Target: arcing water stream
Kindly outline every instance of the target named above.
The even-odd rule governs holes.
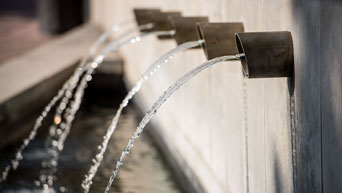
[[[74,100],[68,104],[73,95],[70,90],[70,95],[66,95],[61,102],[61,103],[57,112],[58,114],[54,118],[54,123],[50,130],[51,144],[49,147],[48,151],[51,155],[51,158],[42,162],[42,166],[46,169],[42,173],[40,177],[40,182],[37,184],[47,190],[52,186],[55,179],[54,175],[57,170],[57,165],[59,154],[63,149],[65,140],[69,134],[72,123],[79,108],[82,101],[84,91],[86,87],[88,82],[92,79],[92,75],[94,71],[102,62],[105,57],[111,52],[116,50],[125,45],[129,44],[133,44],[140,41],[142,38],[147,37],[153,35],[169,35],[175,32],[171,31],[163,31],[159,32],[149,32],[129,39],[121,42],[114,41],[105,47],[100,55],[95,58],[94,62],[88,64],[85,69],[87,69],[77,87],[75,94]],[[59,116],[63,113],[64,112],[63,116]]]
[[[119,169],[123,163],[123,161],[126,156],[130,151],[134,144],[134,141],[140,136],[143,131],[145,126],[149,122],[160,107],[171,95],[189,80],[195,76],[199,73],[217,63],[224,61],[231,60],[240,59],[243,55],[237,54],[239,55],[227,56],[219,57],[208,61],[204,63],[187,73],[182,77],[176,81],[173,85],[168,88],[154,104],[150,110],[146,113],[142,120],[139,124],[136,130],[130,139],[127,146],[126,147],[122,153],[110,178],[105,190],[105,193],[108,193],[111,186],[114,180],[117,175]]]
[[[110,127],[109,127],[102,143],[99,147],[100,151],[93,160],[93,164],[82,182],[82,186],[85,193],[89,192],[90,187],[92,183],[92,179],[93,179],[103,159],[103,156],[107,148],[108,143],[115,130],[122,111],[128,104],[130,100],[140,89],[143,83],[157,71],[161,66],[169,61],[177,53],[200,45],[203,43],[203,39],[198,41],[188,42],[180,45],[168,52],[163,56],[161,57],[149,67],[132,89],[128,93],[120,105],[111,123]]]
[[[38,129],[41,127],[43,121],[46,117],[50,111],[58,101],[60,101],[63,96],[66,96],[66,98],[72,97],[72,90],[76,87],[80,77],[87,69],[86,64],[89,59],[94,55],[101,44],[106,41],[111,33],[119,31],[121,28],[117,25],[116,25],[99,37],[95,43],[90,47],[88,54],[84,57],[82,59],[79,66],[75,71],[71,77],[67,80],[57,94],[48,104],[40,115],[36,120],[32,130],[27,138],[23,140],[23,144],[20,146],[16,152],[15,157],[5,168],[0,177],[0,184],[6,180],[9,172],[12,169],[16,170],[18,167],[20,162],[23,158],[22,153],[32,140],[36,137]],[[139,30],[150,29],[153,27],[153,24],[147,24],[128,31],[112,42],[112,43],[117,42],[122,38],[129,34]],[[64,106],[66,99],[63,99],[59,107],[59,108]]]

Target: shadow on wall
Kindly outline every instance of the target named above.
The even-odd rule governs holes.
[[[305,1],[292,0],[293,17],[296,22],[295,53],[295,87],[296,129],[296,166],[294,169],[297,175],[294,181],[296,189],[294,192],[308,192],[317,193],[321,192],[321,131],[320,127],[321,123],[320,114],[321,109],[320,100],[320,65],[319,61],[320,49],[320,19],[321,3],[319,0]]]
[[[293,17],[296,22],[295,51],[295,79],[296,115],[297,122],[296,127],[296,165],[297,177],[295,181],[296,193],[304,192],[319,193],[324,192],[335,193],[342,192],[342,152],[342,79],[341,75],[342,69],[341,65],[342,61],[341,51],[342,45],[342,38],[340,34],[342,30],[342,1],[336,0],[318,1],[320,0],[305,1],[292,0]]]
[[[342,1],[335,0],[321,2],[321,17],[320,21],[321,27],[320,29],[321,35],[320,43],[321,49],[320,63],[321,67],[321,116],[322,122],[321,126],[322,134],[322,180],[323,192],[336,193],[342,192],[342,112],[342,78],[341,74],[342,70],[342,39],[341,35],[342,27]]]

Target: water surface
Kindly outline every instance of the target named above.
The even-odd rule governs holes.
[[[59,192],[65,188],[66,192],[82,192],[81,183],[91,164],[91,160],[98,151],[97,147],[106,131],[116,111],[112,106],[87,104],[83,105],[76,117],[68,139],[67,139],[58,164],[57,179],[53,187]],[[151,140],[149,136],[145,134],[140,139],[136,141],[135,146],[122,167],[110,192],[117,193],[181,193],[180,189],[173,178],[169,168],[163,159],[160,153]],[[8,193],[13,192],[40,192],[36,185],[41,169],[40,163],[43,158],[47,159],[47,154],[44,147],[46,132],[40,132],[37,138],[24,152],[24,159],[18,170],[10,172],[8,179],[4,184],[0,192],[4,192]],[[93,181],[90,192],[103,192],[113,169],[123,149],[137,126],[137,117],[133,109],[128,108],[123,113],[119,122],[116,132],[110,142],[102,164],[98,172]],[[20,143],[17,144],[0,151],[0,167],[4,167],[11,156],[14,156],[15,150]],[[32,127],[32,123],[30,121],[23,123],[22,127]],[[43,127],[42,130],[48,130]]]

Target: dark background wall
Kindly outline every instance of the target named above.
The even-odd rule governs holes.
[[[38,15],[36,14],[38,6],[37,0],[0,0],[0,13],[1,15],[6,14],[17,14],[34,17],[34,16]]]
[[[0,0],[0,15],[17,15],[34,18],[39,17],[40,27],[41,31],[46,34],[56,34],[65,32],[87,21],[89,17],[89,4],[88,0]]]

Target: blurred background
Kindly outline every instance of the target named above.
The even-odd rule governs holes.
[[[0,64],[10,59],[42,44],[43,43],[48,41],[59,34],[63,33],[87,21],[89,17],[89,0],[0,0]]]

